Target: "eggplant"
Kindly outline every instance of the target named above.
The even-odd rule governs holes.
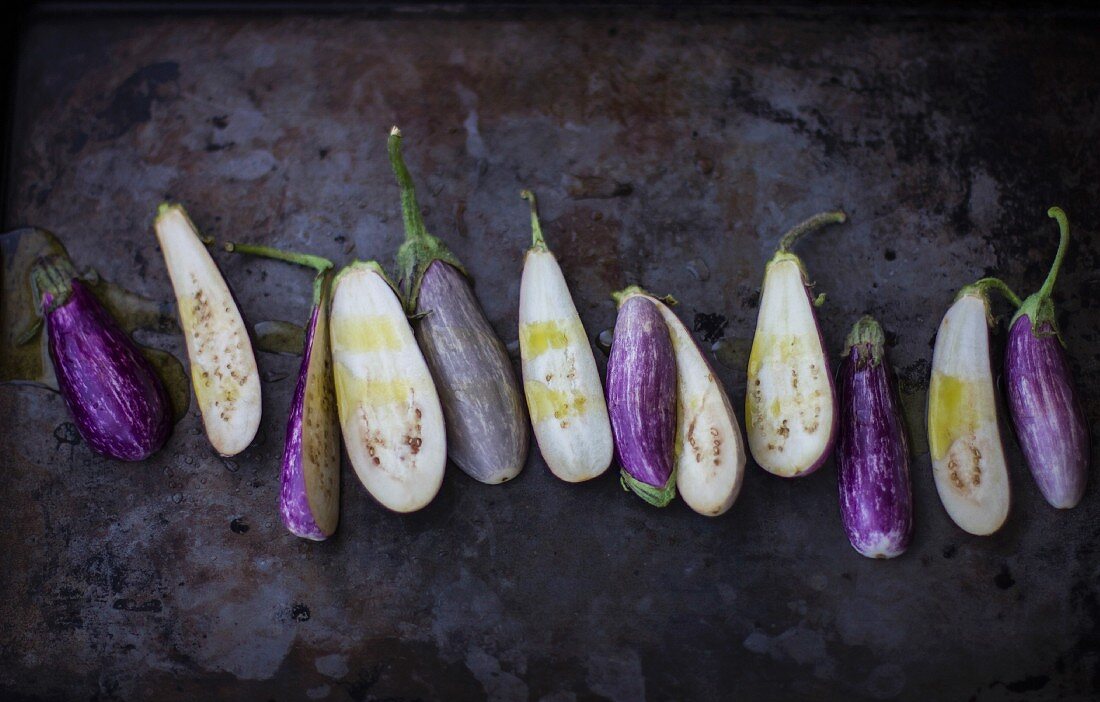
[[[846,341],[846,349],[839,373],[839,430],[836,460],[842,521],[850,543],[857,552],[869,558],[893,558],[904,552],[910,543],[913,525],[908,441],[894,374],[885,357],[884,335],[881,327],[873,317],[865,316],[855,324]]]
[[[989,535],[998,530],[1007,518],[1010,504],[1010,487],[999,423],[990,355],[988,330],[992,322],[987,290],[998,289],[1018,306],[1020,300],[1002,281],[987,277],[961,289],[940,324],[935,343],[928,400],[927,427],[934,479],[941,501],[952,520],[963,530],[975,535]]]
[[[291,533],[302,538],[321,541],[335,533],[339,517],[340,471],[339,420],[337,412],[330,350],[328,310],[333,274],[331,261],[317,256],[286,252],[266,246],[229,243],[225,247],[228,251],[266,257],[306,266],[315,270],[311,314],[306,328],[301,364],[288,418],[281,469],[279,507],[282,522]]]
[[[526,254],[520,288],[519,317],[519,338],[524,389],[536,440],[547,466],[555,476],[568,482],[585,481],[603,474],[609,466],[613,455],[611,427],[600,378],[590,343],[557,260],[546,244],[539,221],[534,193],[525,190],[521,194],[531,205],[532,245]]]
[[[40,260],[32,272],[32,279],[48,336],[48,348],[59,390],[81,437],[96,452],[120,461],[141,461],[162,448],[170,435],[172,424],[171,404],[167,391],[152,365],[121,327],[77,276],[68,260],[61,256],[52,256]]]
[[[757,324],[749,358],[747,377],[746,426],[750,450],[755,461],[768,472],[783,477],[800,477],[816,471],[830,455],[837,432],[835,391],[825,344],[813,309],[824,297],[814,299],[804,264],[789,248],[803,235],[828,224],[846,222],[846,215],[840,211],[818,214],[802,222],[782,237],[777,251],[766,266]]]
[[[262,412],[260,380],[250,337],[230,290],[183,207],[177,204],[161,203],[155,222],[155,228],[176,297],[180,323],[186,340],[192,383],[208,439],[219,454],[232,457],[247,448],[257,433]]]
[[[619,306],[607,374],[607,403],[616,451],[621,468],[621,480],[624,490],[631,490],[645,501],[657,507],[665,507],[676,496],[676,478],[674,468],[677,407],[677,371],[675,351],[667,325],[653,300],[638,294],[636,289],[628,288],[614,295]]]
[[[396,255],[402,289],[409,313],[417,318],[415,333],[438,389],[448,429],[449,456],[466,474],[483,483],[498,484],[515,478],[525,465],[529,439],[524,404],[510,356],[486,318],[462,266],[441,240],[428,233],[416,200],[412,179],[401,154],[401,132],[394,126],[388,140],[389,157],[400,188],[406,239]]]
[[[346,267],[334,278],[330,318],[330,331],[334,377],[339,418],[349,459],[361,482],[379,503],[396,512],[411,512],[426,506],[437,494],[442,482],[447,454],[447,437],[441,405],[427,364],[417,344],[395,287],[375,261],[356,261]]]
[[[1090,460],[1090,434],[1058,325],[1051,295],[1069,240],[1069,222],[1061,208],[1051,207],[1047,214],[1058,221],[1060,232],[1060,242],[1054,262],[1042,287],[1022,303],[1012,319],[1005,354],[1006,390],[1010,412],[1021,447],[1031,472],[1045,499],[1055,508],[1068,509],[1077,505],[1084,494]]]

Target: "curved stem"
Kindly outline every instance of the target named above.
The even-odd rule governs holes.
[[[970,290],[976,290],[984,294],[991,289],[998,291],[1015,307],[1021,306],[1022,301],[1007,284],[998,278],[988,277],[979,280],[972,284],[966,286],[960,290],[959,296]]]
[[[1048,209],[1048,216],[1057,221],[1060,232],[1060,240],[1054,261],[1046,279],[1038,292],[1038,297],[1042,299],[1049,298],[1051,294],[1068,246],[1070,233],[1068,218],[1061,208],[1055,206]]]
[[[411,175],[404,161],[401,150],[401,142],[402,136],[398,127],[394,126],[391,130],[387,143],[389,158],[401,192],[402,214],[406,232],[406,241],[426,238],[428,235],[425,224],[416,199],[415,189]]]
[[[270,246],[229,242],[224,245],[224,249],[228,252],[252,255],[286,262],[312,268],[320,274],[334,267],[333,263],[328,259],[315,255],[284,251]]]
[[[842,211],[832,211],[816,214],[800,223],[784,234],[780,240],[778,248],[778,252],[788,252],[792,245],[804,235],[829,224],[838,224],[846,222],[848,216]]]
[[[537,201],[534,194],[531,190],[525,189],[521,191],[520,197],[530,202],[532,233],[532,248],[542,250],[548,250],[541,228],[537,210]]]

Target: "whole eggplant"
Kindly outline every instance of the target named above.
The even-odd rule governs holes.
[[[621,478],[624,489],[629,489],[654,506],[665,507],[676,496],[676,478],[674,469],[677,410],[677,370],[675,352],[668,328],[662,315],[653,301],[628,289],[621,299],[615,326],[615,337],[608,363],[607,378],[607,402],[617,456],[622,470]]]
[[[412,180],[400,151],[401,132],[395,127],[391,132],[388,144],[391,163],[401,189],[406,238],[397,255],[407,310],[418,318],[416,337],[436,383],[448,427],[448,457],[474,479],[494,485],[512,479],[524,468],[529,442],[526,408],[509,354],[487,320],[461,264],[439,239],[428,233],[416,202]]]
[[[1047,214],[1058,221],[1060,229],[1060,245],[1053,265],[1041,289],[1024,301],[1011,322],[1005,357],[1006,388],[1010,410],[1020,444],[1030,469],[1045,499],[1055,508],[1066,509],[1074,507],[1083,496],[1090,458],[1090,440],[1089,431],[1057,324],[1051,293],[1069,240],[1069,223],[1063,211],[1055,206]]]
[[[171,431],[172,413],[167,391],[152,365],[91,292],[79,281],[67,259],[52,257],[40,262],[32,272],[37,298],[40,302],[48,336],[48,346],[59,389],[81,436],[92,449],[108,457],[124,461],[141,461],[164,446]]]
[[[837,454],[838,480],[842,521],[851,545],[862,555],[873,558],[892,558],[905,551],[910,542],[913,524],[908,444],[893,373],[885,358],[883,331],[875,319],[868,316],[858,321],[849,335],[839,374],[840,414]]]

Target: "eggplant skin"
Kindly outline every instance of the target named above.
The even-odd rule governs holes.
[[[657,506],[665,506],[675,494],[673,465],[677,414],[677,370],[673,345],[664,318],[654,303],[642,296],[635,295],[627,298],[619,308],[615,329],[615,339],[608,362],[607,383],[607,402],[617,456],[624,473],[624,484],[631,484],[627,477],[642,484],[668,493],[655,502],[632,485],[635,492]]]
[[[1081,499],[1085,489],[1090,458],[1090,436],[1083,408],[1079,400],[1066,354],[1052,325],[1043,321],[1035,331],[1030,317],[1024,313],[1013,322],[1006,346],[1005,366],[1006,392],[1016,433],[1031,472],[1045,499],[1053,506],[1060,509],[1073,508]]]
[[[840,423],[836,457],[842,521],[849,540],[856,551],[869,558],[892,558],[904,552],[910,543],[913,525],[908,444],[892,371],[882,356],[875,362],[869,343],[851,346],[839,369]]]
[[[525,464],[529,443],[526,408],[509,355],[486,318],[465,275],[449,264],[437,259],[430,264],[421,281],[416,308],[417,314],[424,315],[416,326],[417,339],[437,386],[447,426],[448,454],[451,460],[474,479],[484,483],[495,484],[507,481],[519,474]]]
[[[168,394],[152,366],[134,343],[88,289],[78,280],[72,279],[69,299],[45,314],[49,351],[60,390],[80,435],[92,449],[108,457],[123,461],[141,461],[164,446],[171,432],[172,416]],[[54,298],[47,292],[43,307],[48,310]]]

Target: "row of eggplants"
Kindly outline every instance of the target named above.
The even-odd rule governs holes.
[[[459,259],[425,229],[395,127],[389,138],[389,154],[401,191],[406,240],[398,252],[399,281],[395,285],[377,262],[353,262],[337,274],[327,259],[248,244],[227,244],[226,249],[310,266],[317,271],[303,357],[288,421],[281,475],[280,512],[286,527],[300,537],[319,540],[334,534],[338,520],[341,433],[354,470],[371,495],[391,511],[410,512],[427,505],[439,490],[447,457],[478,481],[499,484],[519,474],[529,448],[524,396],[540,451],[553,475],[572,483],[602,475],[617,453],[623,486],[657,507],[666,505],[679,493],[693,510],[712,517],[728,510],[739,493],[746,458],[741,431],[722,383],[667,299],[654,296],[634,285],[614,295],[619,310],[608,364],[606,401],[591,347],[559,266],[542,236],[533,193],[522,193],[531,202],[532,240],[521,279],[519,334],[524,392],[520,393],[507,352],[488,323]],[[783,236],[765,271],[758,321],[749,360],[746,418],[749,449],[759,466],[783,478],[807,475],[825,463],[839,434],[837,461],[843,523],[852,545],[863,555],[889,558],[905,550],[912,532],[912,501],[905,427],[879,324],[869,316],[857,322],[848,338],[840,373],[839,405],[806,269],[790,247],[807,232],[847,219],[841,211],[812,216]],[[1068,222],[1060,209],[1050,209],[1062,233],[1056,261],[1040,291],[1023,302],[1000,280],[987,278],[962,289],[940,325],[927,410],[935,483],[951,519],[971,534],[992,534],[1008,515],[1009,490],[989,358],[990,290],[999,290],[1015,305],[1005,363],[1009,405],[1025,456],[1045,498],[1056,507],[1071,508],[1081,499],[1088,465],[1089,437],[1055,320],[1051,292],[1069,239]],[[65,261],[42,260],[32,275],[60,388],[80,433],[94,450],[120,460],[142,460],[160,448],[170,433],[171,415],[163,385],[127,335],[87,291]],[[251,340],[232,295],[197,229],[179,205],[162,204],[154,225],[177,299],[197,402],[208,438],[221,455],[237,454],[252,442],[261,420],[260,382]]]

